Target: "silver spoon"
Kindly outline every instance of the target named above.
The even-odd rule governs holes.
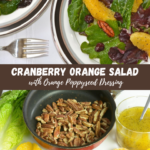
[[[140,122],[142,120],[148,108],[150,101],[150,94],[149,96],[145,106],[141,116],[140,118]]]

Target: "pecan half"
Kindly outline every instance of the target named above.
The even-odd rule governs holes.
[[[41,116],[37,116],[35,119],[38,121],[39,121],[44,124],[46,123],[42,118]]]
[[[96,125],[96,130],[95,131],[96,137],[99,137],[100,135],[100,129],[101,131],[100,122],[99,120]]]
[[[96,111],[96,113],[94,115],[93,120],[93,124],[96,124],[98,120],[100,112],[101,111]]]
[[[44,108],[42,111],[43,113],[47,113],[48,111]]]
[[[78,137],[76,137],[73,142],[74,147],[80,146],[81,142],[80,138]]]
[[[103,101],[99,100],[101,101],[98,101],[98,103],[101,109],[102,107],[103,109]]]
[[[60,106],[65,107],[68,106],[64,103],[62,103],[58,102],[57,105]]]
[[[54,112],[53,108],[49,105],[47,105],[46,108],[47,111],[50,112]]]
[[[79,130],[87,130],[88,128],[86,126],[80,125],[76,125],[76,128]]]
[[[58,139],[60,132],[60,126],[58,126],[55,128],[54,135],[54,139]]]
[[[54,101],[52,104],[54,110],[57,110],[58,108],[56,103]]]
[[[92,104],[92,108],[97,110],[101,110],[100,106],[97,104]]]
[[[87,126],[88,127],[93,127],[93,124],[83,121],[83,125]]]
[[[37,129],[40,129],[41,127],[41,123],[39,121],[37,124]]]
[[[50,128],[54,129],[55,126],[50,124],[42,124],[41,127],[44,128]]]
[[[43,120],[46,122],[50,121],[49,120],[49,114],[45,113],[43,115]]]
[[[114,37],[115,35],[114,31],[113,30],[106,22],[100,20],[97,22],[100,28],[102,28],[103,31],[110,37]]]
[[[108,108],[109,107],[106,107],[101,111],[100,116],[100,121],[106,112]]]
[[[82,118],[87,120],[89,117],[88,115],[84,115],[80,114],[80,118],[82,119]]]
[[[50,128],[41,128],[41,132],[45,132],[49,134],[53,133],[53,129],[52,128],[48,129]]]
[[[85,109],[83,110],[77,111],[74,113],[81,114],[88,114],[87,110]]]
[[[81,105],[86,106],[90,106],[91,104],[91,102],[81,102]]]

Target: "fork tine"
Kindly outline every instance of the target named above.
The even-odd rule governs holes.
[[[23,54],[23,58],[31,58],[43,56],[48,56],[48,53],[46,52],[42,52],[44,53],[39,53],[27,54]]]
[[[28,43],[34,43],[38,42],[43,43],[48,42],[48,40],[36,39],[28,38],[30,39],[26,39],[24,40]]]
[[[41,49],[37,49],[39,48],[35,49],[23,49],[24,54],[26,52],[31,52],[40,51],[44,51],[49,50],[47,48],[43,49],[45,48]]]
[[[35,48],[33,49],[39,48],[48,47],[48,44],[41,44],[29,45],[28,44],[23,46],[25,47],[22,49],[27,48]]]

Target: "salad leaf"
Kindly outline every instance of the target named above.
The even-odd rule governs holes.
[[[144,0],[142,6],[144,10],[150,7],[150,0]]]
[[[1,0],[0,3],[0,10],[1,14],[2,14],[6,15],[11,13],[15,11],[18,7],[18,5],[20,2],[20,0],[10,0],[12,1],[5,0]]]
[[[1,132],[6,123],[12,112],[13,108],[12,104],[11,103],[8,103],[4,104],[0,110],[0,132]]]
[[[82,43],[81,48],[82,52],[88,54],[91,59],[98,58],[100,59],[100,63],[103,64],[112,64],[112,59],[111,61],[108,55],[108,52],[110,48],[110,47],[119,45],[121,43],[118,37],[116,36],[118,36],[120,32],[118,26],[117,21],[113,21],[109,20],[107,22],[112,29],[113,29],[115,34],[115,38],[109,37],[98,25],[97,23],[95,26],[95,24],[89,27],[85,30],[86,35],[87,33],[87,38],[89,42],[89,43],[86,42]],[[100,52],[96,52],[95,49],[95,48],[98,43],[103,43],[105,45],[105,49],[104,50]]]
[[[111,8],[113,11],[120,13],[123,18],[123,23],[121,25],[122,28],[126,28],[129,29],[131,22],[131,13],[134,2],[134,0],[113,0],[113,2]]]
[[[0,97],[0,98],[4,98],[3,97],[10,94],[12,92],[10,91],[6,91],[8,92],[4,92]]]
[[[141,7],[143,6],[140,6],[137,12],[132,14],[131,20],[132,22],[131,21],[131,26],[132,26],[137,29],[140,30],[144,27],[147,28],[149,28],[150,26],[150,20],[149,22],[150,14],[150,7],[145,10]]]
[[[97,25],[93,25],[89,27],[85,30],[86,35],[87,33],[87,38],[90,44],[91,45],[95,45],[100,42],[105,42],[110,40],[114,38],[108,36],[98,25],[97,23]],[[114,30],[115,34],[115,36],[118,36],[119,34],[119,30],[118,25],[116,21],[107,21],[107,22],[112,29]]]
[[[82,43],[81,48],[82,52],[88,54],[89,54],[89,58],[91,59],[95,58],[99,58],[100,60],[100,64],[112,64],[112,60],[109,58],[108,53],[111,47],[113,47],[117,46],[121,43],[118,37],[113,38],[112,40],[102,43],[105,45],[105,49],[104,50],[100,52],[96,52],[95,49],[96,44],[95,46],[94,44],[94,46],[87,43],[86,42]]]
[[[83,2],[83,0],[72,0],[72,1],[68,8],[68,13],[70,25],[72,29],[73,30],[79,32],[81,32],[85,31],[85,30],[88,26],[87,22],[86,24],[84,17],[85,19],[85,16],[90,14],[88,10]]]
[[[19,97],[20,98],[17,98],[14,102],[13,107],[14,105],[14,111],[12,113],[10,122],[8,127],[5,133],[4,138],[2,142],[3,148],[3,150],[9,150],[13,148],[13,147],[17,145],[22,141],[23,137],[28,131],[28,130],[25,123],[23,118],[23,114],[22,109],[24,100],[29,91],[25,90],[24,90],[20,92]]]
[[[139,49],[135,46],[133,44],[130,40],[130,35],[127,31],[126,29],[123,29],[120,34],[119,37],[120,41],[124,43],[125,45],[125,51],[121,49],[120,49],[117,47],[111,47],[108,54],[110,59],[113,61],[116,61],[117,63],[126,64],[136,64],[140,62],[142,60],[146,61],[148,60],[148,56],[146,52]]]
[[[21,92],[21,90],[13,90],[11,93],[3,97],[0,101],[0,109],[4,104],[9,103],[15,101],[18,97]]]
[[[12,112],[12,117],[9,125],[5,133],[2,145],[3,145],[3,150],[9,150],[13,148],[13,147],[17,145],[22,141],[23,137],[27,130],[26,124],[24,122],[23,115],[22,111],[20,107],[15,107],[15,109],[13,113]]]

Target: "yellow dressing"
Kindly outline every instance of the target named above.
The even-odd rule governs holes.
[[[138,121],[140,120],[140,117],[144,108],[142,107],[135,107],[127,109],[120,113],[120,114],[117,121],[116,120],[117,134],[117,140],[119,143],[121,145],[126,148],[130,150],[147,150],[149,147],[150,149],[150,133],[146,133],[149,132],[150,132],[150,109],[148,109],[142,121]],[[119,119],[119,123],[118,121]]]
[[[143,120],[140,121],[140,118],[144,108],[142,107],[135,107],[127,109],[120,113],[120,115],[118,119],[122,125],[131,130],[141,132],[150,132],[150,109],[148,109],[143,119]]]

